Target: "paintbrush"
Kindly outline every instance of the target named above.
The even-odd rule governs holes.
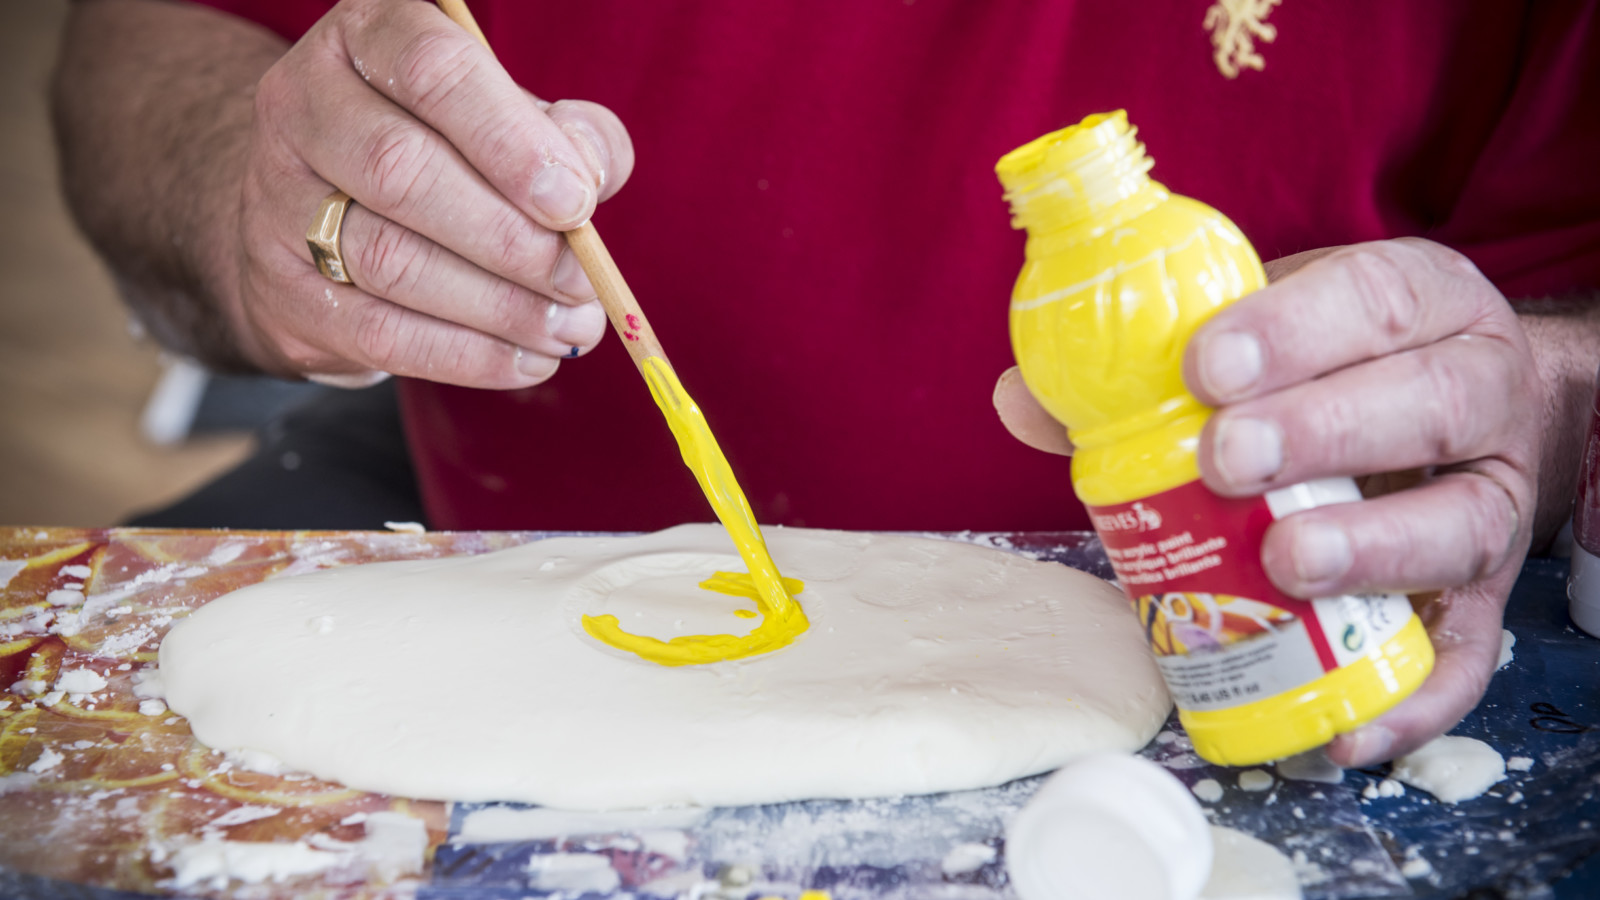
[[[728,532],[747,567],[758,607],[772,626],[796,633],[805,629],[805,618],[794,604],[769,553],[744,494],[697,405],[680,384],[644,314],[592,223],[587,222],[565,233],[567,242],[590,280],[609,319],[642,375],[677,441],[686,465],[694,474],[712,508]],[[494,52],[463,0],[436,0],[441,11]],[[707,662],[744,654],[718,651],[696,662]],[[766,625],[751,633],[751,644]]]

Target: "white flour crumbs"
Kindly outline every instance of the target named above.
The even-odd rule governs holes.
[[[229,542],[217,546],[206,558],[207,565],[213,567],[220,567],[228,564],[239,558],[249,546],[245,542]]]
[[[1400,869],[1403,876],[1413,880],[1425,878],[1433,874],[1434,870],[1432,866],[1414,847],[1407,851],[1405,860]]]
[[[269,775],[284,775],[291,770],[273,755],[264,752],[251,750],[229,750],[224,753],[225,763],[243,770]]]
[[[1258,792],[1268,790],[1275,782],[1273,776],[1262,769],[1249,769],[1239,773],[1238,778],[1238,784],[1241,789],[1251,792]]]
[[[231,880],[257,885],[268,880],[279,883],[291,878],[324,872],[341,863],[341,854],[316,850],[299,843],[236,842],[209,837],[199,842],[182,847],[172,854],[170,864],[174,871],[172,887],[180,891],[200,885],[216,891],[225,890]]]
[[[13,578],[27,567],[27,560],[0,559],[0,589],[6,588]]]
[[[563,853],[533,857],[525,868],[530,877],[531,887],[537,890],[571,892],[576,895],[590,893],[608,894],[620,887],[620,875],[612,868],[609,856],[597,854]]]
[[[997,858],[997,850],[993,847],[985,844],[969,843],[957,844],[941,861],[941,870],[948,875],[966,874],[977,871]]]
[[[546,808],[518,808],[494,806],[475,810],[466,815],[453,842],[458,843],[493,843],[520,842],[688,828],[700,823],[707,815],[707,809],[694,807],[608,812],[590,812],[568,811]]]
[[[1344,778],[1344,770],[1328,758],[1323,748],[1318,748],[1277,761],[1275,766],[1278,776],[1290,780],[1329,784],[1340,784]]]
[[[137,671],[133,675],[133,694],[140,699],[148,699],[161,698],[165,696],[165,685],[160,672],[158,668],[153,667]]]
[[[105,688],[108,683],[105,678],[98,673],[90,669],[73,669],[62,672],[58,677],[55,683],[55,689],[74,694],[87,694],[96,692]]]
[[[1516,804],[1522,802],[1524,798],[1523,792],[1515,791],[1506,798],[1509,804]]]
[[[225,828],[274,816],[280,814],[283,810],[277,807],[255,806],[245,805],[229,811],[213,819],[206,824],[205,828]]]
[[[376,877],[385,880],[421,873],[427,841],[426,825],[419,819],[394,811],[370,813],[364,822],[365,836],[360,842],[341,842],[320,834],[311,835],[305,843],[248,842],[223,840],[215,829],[276,815],[281,810],[249,806],[236,809],[209,823],[204,838],[170,853],[170,864],[175,873],[170,886],[179,890],[202,884],[213,890],[224,890],[232,880],[256,885],[269,880],[275,883],[337,869],[363,879]],[[169,858],[166,847],[152,846],[151,859],[159,864]]]
[[[1215,803],[1221,800],[1224,792],[1221,784],[1214,779],[1206,778],[1195,783],[1191,789],[1197,798],[1208,803]]]
[[[1509,771],[1526,772],[1530,771],[1534,764],[1533,758],[1522,756],[1514,756],[1507,759],[1505,763],[1505,768]]]
[[[1500,754],[1484,742],[1468,737],[1446,735],[1435,739],[1412,753],[1395,760],[1392,771],[1395,778],[1432,794],[1443,802],[1452,804],[1480,796],[1491,786],[1504,778],[1506,766]]]
[[[426,534],[426,529],[421,523],[415,522],[386,521],[384,524],[385,528],[391,531],[399,533],[416,534]]]
[[[50,591],[46,596],[46,602],[52,606],[68,606],[82,604],[86,599],[84,593],[79,590],[59,589]]]
[[[150,699],[141,701],[138,708],[141,715],[152,717],[157,717],[167,713],[167,708],[164,702],[159,699]]]
[[[1380,798],[1392,798],[1404,796],[1404,786],[1398,781],[1392,778],[1388,778],[1376,783],[1370,783],[1362,790],[1362,796],[1369,800]]]
[[[44,748],[38,758],[26,768],[28,772],[37,774],[52,770],[64,760],[64,756],[51,748]]]
[[[92,574],[92,570],[88,565],[70,565],[62,567],[59,572],[62,576],[80,579],[86,579]]]
[[[1497,666],[1497,671],[1503,668],[1514,660],[1513,648],[1516,641],[1515,634],[1503,628],[1501,646]]]

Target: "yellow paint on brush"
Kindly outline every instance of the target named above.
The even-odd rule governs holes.
[[[641,365],[652,394],[674,434],[686,465],[690,468],[749,571],[745,573],[719,572],[699,585],[707,590],[753,599],[758,611],[738,610],[734,614],[749,619],[759,614],[763,621],[745,636],[726,634],[680,636],[667,641],[623,631],[615,615],[583,616],[583,629],[597,640],[666,666],[704,664],[762,654],[787,646],[810,626],[800,604],[791,597],[804,589],[801,581],[782,577],[769,553],[748,502],[703,415],[664,358],[650,356]]]

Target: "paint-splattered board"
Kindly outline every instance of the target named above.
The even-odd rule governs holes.
[[[834,898],[1005,898],[1003,822],[1036,789],[1038,778],[960,794],[847,802],[828,801],[674,813],[665,819],[585,818],[547,811],[421,802],[357,792],[301,776],[254,773],[194,742],[183,720],[135,693],[170,622],[223,593],[260,580],[336,565],[489,551],[543,537],[533,533],[450,534],[171,532],[126,530],[0,529],[0,729],[0,893],[10,896],[173,894],[175,857],[207,834],[233,842],[294,842],[323,856],[317,873],[254,884],[198,879],[183,892],[206,896],[496,898],[581,895],[583,887],[615,884],[618,897],[795,898],[803,888],[827,889]],[[1209,777],[1228,786],[1208,812],[1218,823],[1241,827],[1298,855],[1308,898],[1455,897],[1477,888],[1525,889],[1554,879],[1600,848],[1600,803],[1594,795],[1600,772],[1600,644],[1566,627],[1562,589],[1564,564],[1533,560],[1519,583],[1507,625],[1517,634],[1516,661],[1495,678],[1484,704],[1457,730],[1536,761],[1482,798],[1452,809],[1415,793],[1368,801],[1361,792],[1384,773],[1350,772],[1338,786],[1277,779],[1269,791],[1243,792],[1234,774],[1201,763],[1174,729],[1144,751],[1189,784]],[[948,535],[1110,574],[1090,534]],[[370,821],[397,814],[419,820],[426,834],[426,860],[415,874],[363,853]],[[62,673],[86,669],[107,683],[97,691],[51,695]],[[439,647],[426,664],[467,664],[472,648]],[[1406,879],[1399,865],[1426,858],[1432,873]],[[1568,882],[1557,896],[1591,896],[1594,885]],[[430,711],[449,728],[448,710]]]

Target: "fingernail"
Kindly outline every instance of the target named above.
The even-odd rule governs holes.
[[[1364,767],[1389,759],[1395,740],[1394,734],[1386,727],[1379,725],[1368,725],[1341,737],[1351,748],[1348,758],[1352,767]]]
[[[546,311],[550,337],[571,345],[585,346],[595,343],[600,339],[606,324],[606,316],[598,301],[592,301],[576,306],[570,306],[552,303]]]
[[[518,348],[516,355],[516,367],[519,373],[529,378],[545,379],[553,374],[558,365],[558,361],[539,353]]]
[[[552,273],[552,287],[565,296],[580,300],[587,300],[596,297],[596,292],[578,260],[570,248],[564,248]]]
[[[1225,332],[1208,338],[1201,349],[1200,374],[1204,387],[1217,398],[1230,398],[1250,388],[1262,375],[1263,356],[1260,344],[1254,336],[1244,332]]]
[[[545,167],[534,179],[531,186],[533,203],[553,222],[559,224],[576,223],[586,216],[594,191],[571,170],[558,163]]]
[[[1331,524],[1319,522],[1309,522],[1296,527],[1293,545],[1293,557],[1296,574],[1303,583],[1312,584],[1336,578],[1347,572],[1352,563],[1352,553],[1349,539],[1343,529]]]
[[[1214,440],[1213,462],[1227,481],[1237,487],[1248,487],[1270,479],[1282,469],[1284,461],[1282,433],[1274,422],[1250,417],[1224,417],[1218,426]]]

